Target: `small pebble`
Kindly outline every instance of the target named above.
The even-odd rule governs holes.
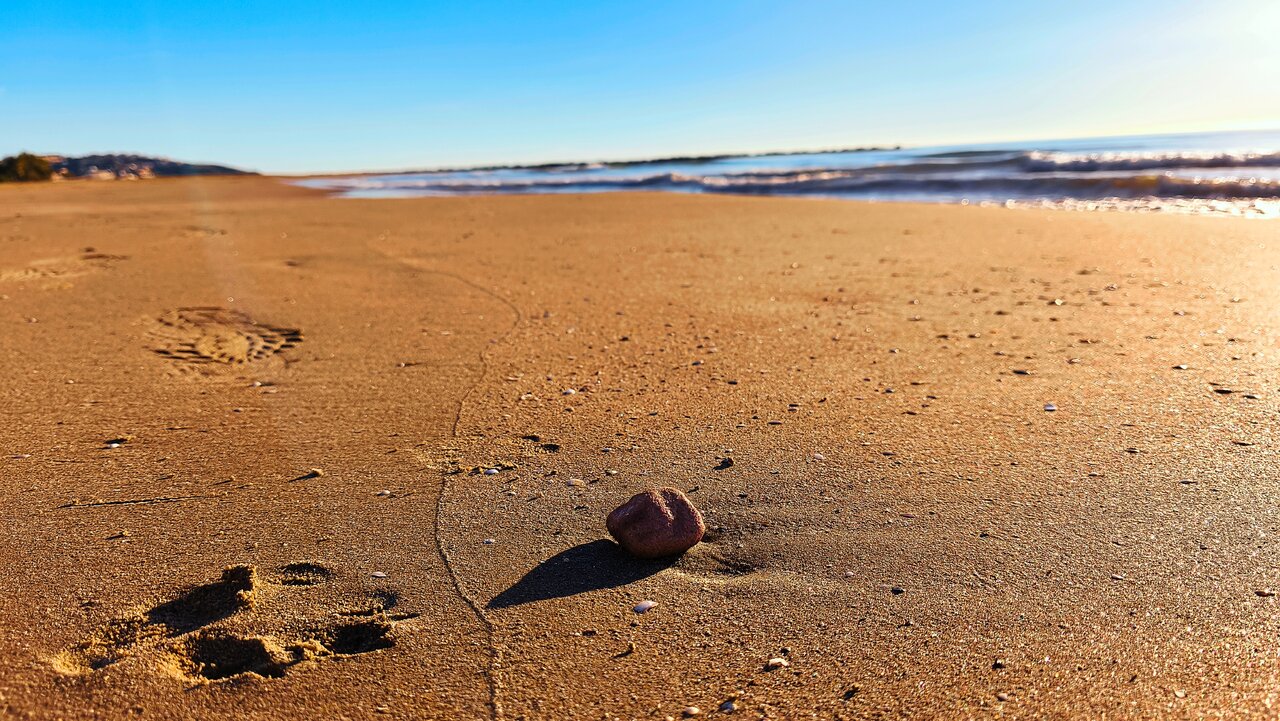
[[[496,543],[496,539],[490,538],[485,538],[487,539],[483,539],[482,543],[485,545],[492,545]]]
[[[483,471],[484,475],[495,475],[499,473],[499,470],[495,468],[488,468]]]
[[[1057,406],[1053,403],[1049,403],[1044,405],[1044,411],[1049,412],[1053,412],[1057,410]]]
[[[733,700],[729,700],[722,703],[719,707],[719,711],[726,713],[731,713],[737,710],[737,705]]]
[[[682,715],[687,718],[698,716],[702,713],[699,707],[693,706],[689,706],[682,709]]]
[[[385,573],[380,571],[375,571],[370,575],[374,578],[386,578],[389,576]]]
[[[1255,594],[1260,597],[1272,597],[1276,596],[1276,591],[1268,589],[1259,589],[1255,590]]]
[[[891,587],[891,593],[895,595],[900,595],[906,592],[903,588],[897,586]]]
[[[1005,693],[997,693],[996,698],[998,701],[1005,702],[1009,701],[1009,696]]]
[[[650,600],[641,600],[633,609],[634,613],[639,614],[644,614],[658,605],[657,602]]]
[[[779,657],[769,658],[766,664],[766,669],[771,670],[782,668],[790,667],[790,662],[783,658]]]
[[[567,396],[576,394],[578,392],[574,389],[570,388],[563,391],[562,390],[562,395],[563,395]]]

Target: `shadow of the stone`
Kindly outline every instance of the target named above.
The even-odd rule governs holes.
[[[602,539],[570,548],[538,564],[513,585],[485,604],[488,609],[502,609],[533,602],[571,596],[593,590],[618,587],[650,576],[670,566],[676,559],[643,560],[630,555],[614,542]]]

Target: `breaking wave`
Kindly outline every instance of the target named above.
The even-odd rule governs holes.
[[[1249,202],[1280,200],[1280,152],[1273,150],[1241,151],[1226,149],[1230,142],[1241,143],[1241,137],[1223,134],[1194,137],[1200,148],[1170,148],[1185,140],[1174,136],[1112,140],[1108,142],[1059,142],[1058,147],[902,149],[760,156],[733,156],[638,163],[579,163],[537,167],[408,173],[305,180],[302,184],[336,190],[351,196],[446,195],[655,191],[832,197],[949,202],[976,201],[1041,201],[1056,202],[1157,199]],[[1280,132],[1247,137],[1270,148],[1280,147]]]

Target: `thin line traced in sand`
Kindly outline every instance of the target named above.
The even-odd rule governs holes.
[[[497,721],[503,717],[500,695],[501,684],[499,677],[500,653],[494,642],[494,627],[478,602],[463,589],[459,575],[443,544],[440,532],[446,498],[449,490],[448,475],[442,473],[437,497],[433,527],[433,539],[436,551],[449,576],[454,592],[470,609],[475,618],[485,631],[487,647],[489,651],[489,664],[484,673],[488,687],[490,718]],[[488,355],[490,348],[509,337],[519,326],[523,318],[519,308],[510,301],[491,290],[452,272],[424,268],[410,261],[376,249],[386,257],[419,271],[448,277],[469,287],[499,302],[511,311],[513,318],[511,325],[499,335],[494,342],[486,345],[479,355],[480,371],[459,400],[458,407],[452,426],[451,437],[458,438],[461,420],[465,406],[474,392],[488,374],[489,368]]]
[[[179,502],[188,500],[218,498],[218,495],[193,495],[191,496],[177,496],[136,499],[86,502],[72,501],[56,507],[60,509],[71,508],[88,508],[119,505],[140,505]]]

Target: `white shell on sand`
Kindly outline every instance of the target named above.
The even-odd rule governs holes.
[[[657,602],[650,600],[643,600],[636,605],[633,609],[635,613],[640,614],[645,613],[658,605]]]

